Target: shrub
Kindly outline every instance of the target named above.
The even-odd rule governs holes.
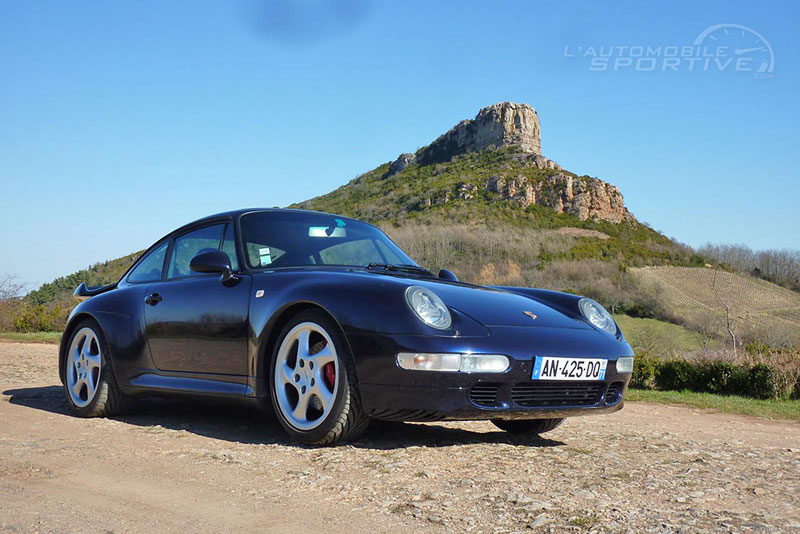
[[[773,371],[767,364],[757,364],[749,369],[748,384],[748,388],[747,392],[749,396],[762,399],[775,398],[781,396],[777,390]]]
[[[746,343],[745,348],[746,353],[755,356],[761,356],[768,355],[771,349],[770,345],[759,340],[754,340]]]
[[[630,383],[630,387],[644,389],[652,389],[653,385],[656,367],[657,362],[645,352],[646,353],[638,354],[634,359],[634,367]]]
[[[32,332],[53,331],[60,330],[65,326],[66,316],[67,314],[59,303],[50,307],[43,305],[38,305],[32,306],[25,304],[14,321],[14,329],[18,332],[28,333]]]
[[[700,364],[700,370],[698,374],[702,377],[701,381],[705,384],[705,391],[711,393],[729,395],[741,395],[746,396],[748,392],[749,377],[748,370],[746,366],[735,365],[731,363],[722,361],[715,361],[710,363]]]
[[[684,360],[667,360],[659,363],[655,371],[655,384],[659,389],[666,390],[674,390],[679,391],[688,389],[694,391],[701,390],[698,378],[697,365]]]

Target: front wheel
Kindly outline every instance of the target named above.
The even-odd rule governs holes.
[[[296,315],[284,328],[273,351],[271,370],[271,393],[273,405],[279,421],[289,435],[301,442],[316,445],[330,445],[342,440],[353,439],[365,429],[370,421],[362,409],[354,365],[343,336],[338,326],[323,311],[309,310]]]
[[[491,422],[499,428],[512,434],[523,435],[536,435],[554,430],[563,423],[564,418],[556,419],[513,420],[492,419]]]
[[[64,363],[64,384],[67,400],[75,412],[82,417],[112,416],[123,412],[129,400],[120,390],[114,375],[110,358],[110,352],[102,331],[95,321],[88,319],[78,324],[71,334]]]

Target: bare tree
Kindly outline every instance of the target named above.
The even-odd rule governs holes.
[[[699,313],[695,319],[689,323],[688,328],[694,332],[699,343],[702,355],[707,354],[712,347],[712,345],[719,335],[719,328],[716,322],[716,317],[714,313],[710,311],[705,311]]]
[[[736,335],[737,319],[732,309],[731,302],[731,294],[733,277],[729,278],[727,290],[723,296],[720,290],[717,283],[718,274],[719,270],[715,268],[712,280],[712,290],[717,301],[723,309],[725,314],[725,328],[730,339],[734,357],[737,358],[737,339]]]
[[[14,318],[21,305],[21,295],[24,289],[24,285],[18,282],[15,276],[8,274],[0,275],[0,331],[9,331],[13,329]]]
[[[794,290],[800,291],[800,250],[772,249],[755,251],[744,245],[715,245],[709,243],[698,249],[699,253],[744,273],[753,275]]]

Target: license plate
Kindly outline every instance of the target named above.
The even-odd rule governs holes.
[[[607,366],[608,360],[602,359],[566,358],[558,357],[536,357],[532,377],[533,380],[565,380],[569,381],[588,380],[604,380],[605,373]]]

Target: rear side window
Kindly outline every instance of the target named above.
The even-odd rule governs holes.
[[[132,283],[157,281],[161,279],[165,257],[168,245],[168,241],[146,256],[132,272],[128,276],[127,281]]]
[[[235,246],[234,232],[232,224],[228,223],[221,250],[222,252],[226,253],[230,260],[231,266],[233,271],[239,270]]]
[[[189,268],[189,264],[192,258],[201,252],[218,251],[220,246],[224,224],[220,224],[212,226],[204,227],[176,238],[170,260],[168,274],[168,278],[177,278],[191,276],[202,274],[193,272]]]

